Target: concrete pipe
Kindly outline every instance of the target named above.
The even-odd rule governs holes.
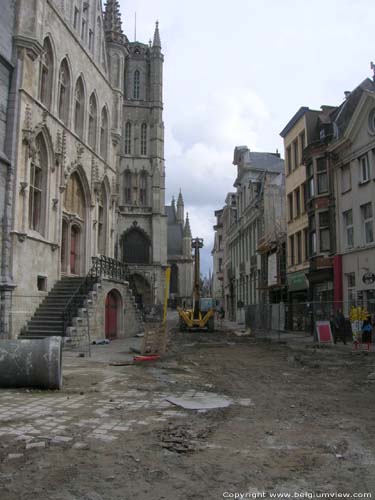
[[[27,387],[34,387],[46,389],[62,389],[62,341],[61,337],[48,337],[44,339],[34,339],[0,340],[0,387],[4,388]]]

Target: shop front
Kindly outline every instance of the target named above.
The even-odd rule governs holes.
[[[287,325],[289,330],[296,331],[305,331],[309,329],[306,313],[307,309],[307,303],[309,299],[308,294],[308,285],[307,270],[287,274],[288,292],[288,296]]]

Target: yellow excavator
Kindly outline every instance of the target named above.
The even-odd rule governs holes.
[[[178,308],[180,323],[180,331],[191,330],[207,330],[211,332],[214,331],[214,304],[212,298],[201,298],[200,281],[200,249],[203,248],[203,239],[199,238],[195,238],[192,242],[192,247],[194,250],[194,259],[195,263],[194,270],[193,306],[193,309],[188,309]]]

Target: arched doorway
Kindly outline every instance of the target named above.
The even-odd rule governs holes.
[[[68,220],[63,219],[62,222],[62,228],[61,249],[61,269],[63,273],[67,273],[67,259],[68,237],[69,225],[67,221]]]
[[[122,307],[121,306],[122,301],[120,294],[115,290],[111,290],[107,295],[105,305],[105,335],[107,339],[113,339],[117,338],[121,327],[121,315],[120,317]]]
[[[86,225],[86,200],[82,183],[79,174],[76,172],[71,175],[64,194],[63,215],[61,241],[61,267],[62,273],[77,275],[81,275],[85,273],[85,263],[86,241],[85,233]]]
[[[76,275],[74,274],[79,274],[79,264],[80,254],[79,250],[80,244],[80,228],[74,224],[71,228],[70,243],[70,273]]]
[[[108,211],[107,196],[106,190],[104,182],[103,182],[100,190],[98,203],[98,229],[97,233],[98,243],[98,253],[102,255],[106,255],[107,235],[107,215]]]

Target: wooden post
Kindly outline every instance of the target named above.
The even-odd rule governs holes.
[[[163,326],[167,325],[166,324],[167,316],[167,304],[169,296],[169,288],[170,284],[171,268],[167,266],[165,277],[165,291],[164,300],[163,319]]]

